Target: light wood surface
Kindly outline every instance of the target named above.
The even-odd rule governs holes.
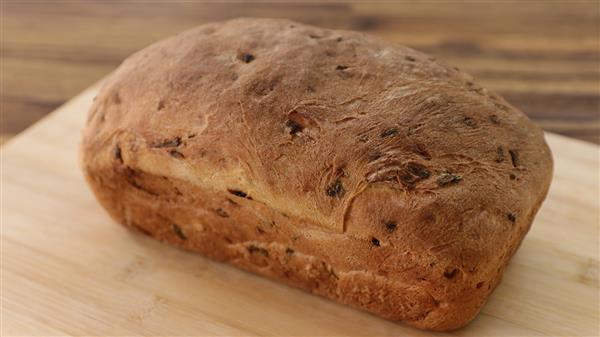
[[[96,90],[89,89],[0,149],[2,162],[1,237],[2,260],[1,335],[276,335],[427,336],[433,333],[420,331],[355,310],[159,243],[114,223],[96,202],[84,182],[78,166],[77,145],[87,110]],[[504,279],[476,320],[466,328],[450,333],[456,336],[475,336],[598,335],[599,150],[597,146],[551,134],[546,134],[556,160],[555,176],[549,195],[530,232],[505,274]]]
[[[205,1],[67,1],[51,0],[37,1],[3,0],[0,4],[2,19],[2,82],[4,90],[0,92],[4,115],[0,128],[1,140],[9,138],[110,72],[129,54],[157,40],[203,23],[245,16],[287,18],[328,28],[360,30],[377,35],[391,42],[404,44],[428,53],[471,74],[486,87],[498,92],[527,114],[546,130],[600,144],[600,4],[599,0],[445,1],[331,2],[327,3],[303,0],[286,3],[270,1],[259,3],[249,1],[217,3]]]

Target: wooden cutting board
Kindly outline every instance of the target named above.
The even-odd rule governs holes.
[[[77,146],[88,107],[97,90],[92,87],[10,142],[2,148],[1,254],[1,335],[304,335],[381,335],[433,335],[319,298],[207,259],[166,246],[115,224],[99,206],[84,182],[78,166]],[[504,279],[480,314],[468,327],[450,333],[457,336],[598,335],[599,150],[596,146],[551,134],[546,135],[555,157],[555,177],[548,197],[525,241],[506,271]]]

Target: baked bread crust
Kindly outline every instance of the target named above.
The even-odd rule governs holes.
[[[504,267],[523,239],[550,186],[553,158],[540,130],[524,115],[499,96],[474,83],[469,75],[440,63],[425,54],[357,32],[327,30],[285,20],[265,19],[239,19],[204,25],[159,42],[132,55],[106,80],[90,111],[81,146],[81,162],[86,178],[98,199],[115,220],[169,243],[393,320],[401,320],[422,329],[447,330],[461,327],[474,318],[501,278]]]

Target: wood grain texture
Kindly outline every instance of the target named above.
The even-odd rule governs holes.
[[[2,161],[1,243],[2,257],[1,335],[249,335],[396,336],[400,335],[427,336],[434,334],[417,330],[364,313],[162,244],[114,223],[94,199],[81,174],[78,165],[77,146],[87,110],[97,90],[91,88],[0,149]],[[447,335],[458,336],[598,336],[598,302],[599,188],[599,147],[553,134],[546,135],[555,157],[555,176],[549,195],[528,235],[505,273],[504,279],[478,317],[467,327]]]
[[[547,130],[600,144],[600,4],[596,1],[537,1],[425,2],[403,1],[383,3],[360,2],[315,4],[307,3],[209,3],[198,1],[170,3],[166,2],[34,1],[19,1],[7,0],[2,2],[2,91],[1,96],[3,115],[0,131],[4,140],[17,133],[111,71],[129,54],[162,38],[203,23],[241,16],[283,17],[324,27],[365,31],[431,54],[474,75],[483,85],[500,93],[535,120]]]

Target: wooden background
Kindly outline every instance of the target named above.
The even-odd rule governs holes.
[[[547,130],[600,144],[600,6],[598,1],[529,1],[509,2],[503,1],[462,3],[450,2],[416,2],[410,1],[379,3],[251,3],[163,2],[15,1],[2,1],[2,44],[1,91],[2,121],[0,128],[2,143],[110,72],[129,54],[157,40],[202,23],[241,16],[284,17],[319,26],[366,31],[429,53],[472,74],[486,87],[498,91]]]

